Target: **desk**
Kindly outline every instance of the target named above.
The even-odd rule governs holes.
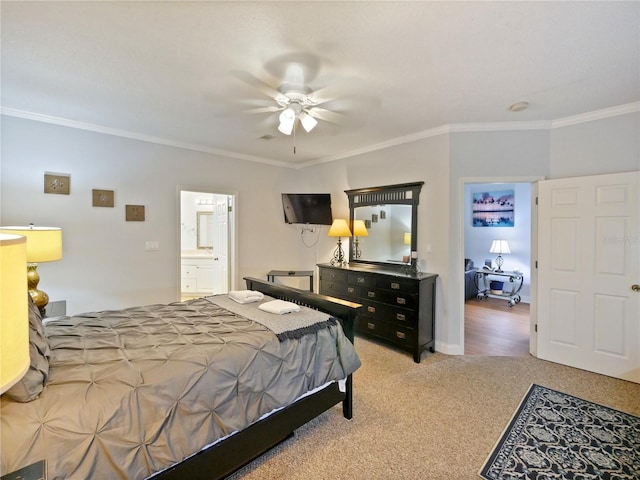
[[[267,280],[271,282],[275,282],[275,277],[281,276],[286,277],[309,277],[309,290],[313,293],[314,277],[314,271],[292,271],[272,270],[267,273]]]
[[[518,272],[499,272],[482,269],[476,271],[475,282],[478,290],[477,297],[478,301],[488,297],[501,298],[507,298],[509,307],[513,307],[517,303],[521,301],[519,293],[522,287],[524,278],[522,273]],[[499,281],[505,284],[501,292],[497,292],[490,289],[490,283],[491,279]],[[510,285],[510,290],[506,288],[508,281]]]

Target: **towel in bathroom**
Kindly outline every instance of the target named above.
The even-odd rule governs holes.
[[[260,301],[264,298],[264,294],[258,291],[246,290],[237,290],[233,291],[229,291],[228,296],[233,300],[237,302],[242,304],[255,302]]]
[[[279,314],[283,314],[300,311],[300,306],[294,303],[281,300],[274,300],[267,302],[263,303],[258,306],[259,309],[270,313]]]

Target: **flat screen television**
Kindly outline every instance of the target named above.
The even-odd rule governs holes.
[[[330,194],[303,194],[283,193],[282,197],[284,216],[285,222],[289,224],[302,224],[331,225],[333,220],[331,209],[331,198]]]

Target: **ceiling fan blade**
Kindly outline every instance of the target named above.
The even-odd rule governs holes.
[[[247,84],[259,90],[268,96],[275,99],[277,97],[282,96],[282,93],[277,90],[278,89],[272,87],[264,81],[258,78],[247,72],[238,70],[232,70],[230,73],[237,78],[241,80]]]
[[[335,112],[330,111],[326,109],[319,107],[312,107],[307,110],[308,114],[315,118],[333,123],[340,123],[345,117],[343,114]]]
[[[284,107],[279,107],[274,105],[272,106],[268,106],[252,108],[253,109],[244,110],[243,113],[250,114],[269,113],[273,113],[284,109]]]
[[[264,66],[265,70],[272,76],[283,81],[283,83],[288,83],[305,86],[315,78],[319,71],[321,62],[320,58],[314,54],[303,52],[292,53],[281,55],[270,60]]]
[[[344,95],[344,90],[339,87],[333,86],[327,86],[312,92],[307,96],[317,105],[318,105],[332,101]]]

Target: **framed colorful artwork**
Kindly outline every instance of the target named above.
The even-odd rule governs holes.
[[[472,223],[473,227],[513,227],[515,210],[514,193],[513,189],[501,190],[472,193]]]

